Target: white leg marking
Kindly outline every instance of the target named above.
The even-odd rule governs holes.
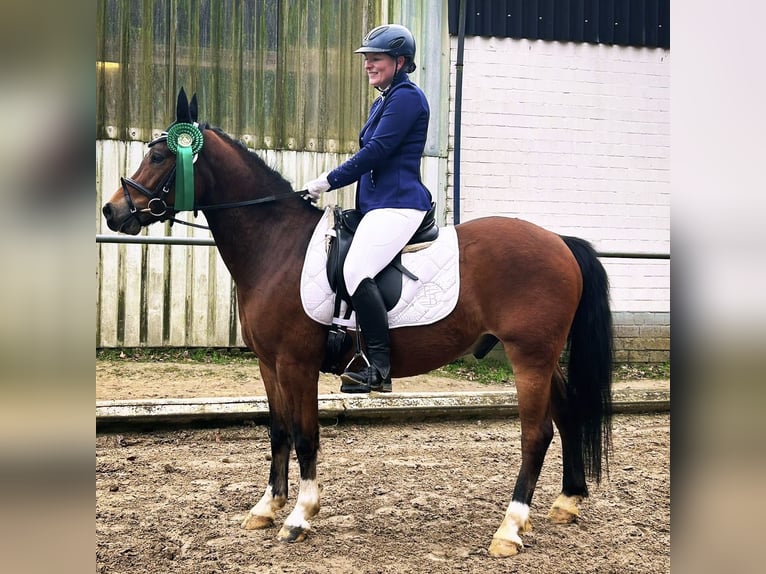
[[[526,504],[515,501],[511,501],[506,511],[505,517],[500,527],[493,537],[511,541],[518,544],[521,549],[523,545],[519,532],[524,530],[529,518],[529,508]]]
[[[299,493],[295,507],[286,520],[284,526],[289,529],[300,528],[307,532],[310,528],[309,519],[318,513],[320,506],[319,488],[316,480],[300,480]]]
[[[276,516],[276,512],[284,506],[286,502],[286,497],[276,498],[273,495],[272,486],[268,485],[264,494],[257,504],[250,510],[250,514],[253,515],[263,517],[267,517],[273,520]]]

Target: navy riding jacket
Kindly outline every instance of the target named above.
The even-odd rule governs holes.
[[[333,189],[339,188],[357,181],[356,207],[364,213],[377,208],[409,208],[427,211],[431,206],[431,195],[420,179],[420,164],[426,140],[430,111],[427,100],[421,89],[409,80],[406,73],[397,74],[393,84],[388,91],[373,102],[367,121],[360,131],[359,152],[328,174],[327,178]]]

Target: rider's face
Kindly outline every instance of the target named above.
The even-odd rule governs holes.
[[[364,68],[368,76],[369,84],[382,90],[387,88],[393,81],[396,65],[395,59],[384,53],[366,53],[365,58]]]

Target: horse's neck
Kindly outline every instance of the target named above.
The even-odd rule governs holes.
[[[295,261],[299,273],[310,236],[321,215],[320,210],[309,210],[296,198],[290,197],[250,206],[205,210],[205,215],[222,258],[239,288],[256,287],[261,279],[277,273],[284,273],[286,265]],[[224,166],[212,171],[209,183],[213,189],[205,203],[215,204],[246,201],[269,195],[280,195],[292,193],[291,189],[276,181],[273,173],[258,164],[245,164],[239,154],[231,151],[225,157],[230,160],[235,156],[236,165],[225,164],[219,154],[217,165]]]
[[[233,208],[205,213],[212,233],[221,255],[237,285],[241,287],[247,284],[252,284],[264,276],[282,271],[284,266],[300,257],[301,262],[319,215],[314,218],[302,210],[289,205],[293,200],[280,200],[281,205],[262,205],[240,208]]]

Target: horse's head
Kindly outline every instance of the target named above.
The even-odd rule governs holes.
[[[178,94],[176,119],[166,132],[148,144],[149,149],[135,173],[130,178],[121,178],[121,186],[103,207],[102,212],[110,229],[132,235],[137,235],[142,227],[171,218],[176,212],[193,209],[194,195],[193,163],[194,157],[202,146],[202,133],[197,126],[197,102],[195,94],[189,103],[183,87]]]

